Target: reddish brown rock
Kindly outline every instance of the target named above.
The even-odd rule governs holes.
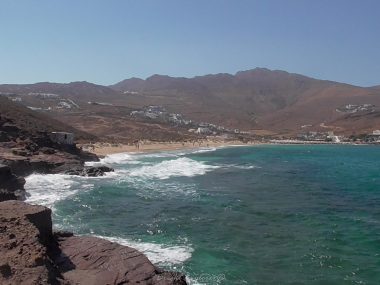
[[[186,284],[184,276],[180,274],[164,272],[156,268],[148,259],[145,255],[135,249],[114,243],[95,237],[83,237],[73,236],[59,239],[59,246],[62,252],[59,264],[64,271],[63,277],[72,283],[101,285],[106,284],[167,284]],[[69,270],[74,267],[76,270]],[[66,262],[68,258],[71,262]]]
[[[0,284],[58,284],[57,276],[54,272],[54,266],[48,255],[46,245],[50,240],[52,236],[51,219],[51,213],[50,209],[39,206],[32,206],[20,201],[6,201],[0,203]]]
[[[13,284],[89,284],[100,285],[107,284],[182,285],[186,284],[185,278],[182,274],[162,271],[156,267],[140,252],[134,249],[94,237],[78,237],[66,232],[57,233],[53,235],[52,231],[51,210],[41,206],[33,206],[20,201],[6,201],[0,203],[0,284],[8,285]]]

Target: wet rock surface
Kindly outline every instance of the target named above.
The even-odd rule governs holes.
[[[140,252],[134,249],[94,237],[75,236],[69,232],[52,232],[51,210],[41,206],[33,206],[20,201],[5,201],[0,203],[0,284],[8,285],[13,284],[100,284],[140,284],[181,285],[186,284],[185,277],[179,273],[162,271],[156,267]]]
[[[94,177],[103,176],[108,172],[113,172],[114,170],[115,169],[105,166],[100,166],[96,167],[83,167],[75,168],[68,170],[64,172],[65,174],[83,176]]]

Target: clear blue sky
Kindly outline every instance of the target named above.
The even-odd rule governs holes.
[[[249,0],[86,0],[0,0],[0,83],[32,83],[41,81],[64,82],[84,80],[100,84],[112,84],[129,77],[145,78],[155,73],[190,77],[196,75],[224,72],[233,73],[237,71],[260,67],[284,70],[323,79],[327,79],[364,86],[380,84],[380,0],[374,0]]]

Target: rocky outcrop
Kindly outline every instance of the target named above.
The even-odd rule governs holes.
[[[124,246],[101,239],[93,237],[81,237],[73,236],[71,237],[58,238],[59,248],[62,250],[60,258],[56,261],[61,269],[64,279],[74,284],[139,284],[186,284],[184,277],[177,273],[165,272],[156,268],[142,253],[132,248]]]
[[[140,252],[134,249],[94,237],[75,236],[67,232],[52,233],[51,209],[40,206],[33,206],[20,201],[6,201],[0,203],[0,284],[8,285],[13,284],[91,284],[98,285],[109,284],[182,285],[186,284],[185,277],[178,273],[162,271],[156,267]]]
[[[84,161],[99,161],[98,157],[94,154],[86,152],[79,148],[74,144],[62,144],[52,141],[51,136],[51,132],[59,130],[72,131],[76,133],[81,137],[86,134],[53,120],[47,120],[47,118],[24,107],[14,103],[0,96],[0,164],[4,164],[10,166],[13,173],[19,176],[26,176],[35,172],[42,173],[61,173],[71,169],[84,168]]]
[[[25,197],[25,191],[24,189],[25,179],[21,177],[18,177],[12,173],[11,168],[8,166],[0,164],[0,203],[1,201],[10,200],[17,200],[15,199],[23,200]]]
[[[88,167],[79,168],[75,168],[68,170],[64,172],[65,174],[83,176],[94,177],[103,176],[108,172],[113,172],[114,170],[115,169],[106,166],[92,167]]]
[[[34,143],[22,141],[15,142],[0,143],[0,163],[10,166],[13,172],[14,173],[21,176],[26,176],[34,172],[43,173],[61,173],[71,169],[84,168],[84,161],[97,161],[99,160],[97,156],[77,149],[75,146],[69,147],[51,145],[50,147],[44,146],[47,143],[39,145]]]
[[[36,206],[32,206],[20,201],[6,201],[0,203],[0,284],[8,285],[15,284],[59,284],[58,277],[59,272],[56,272],[53,263],[48,255],[47,246],[52,237],[52,230],[51,211],[47,208]]]
[[[79,160],[78,158],[72,155],[65,153],[58,152],[54,154],[44,154],[40,153],[29,156],[25,156],[17,155],[13,153],[5,152],[8,150],[4,150],[0,156],[0,163],[7,165],[12,168],[12,172],[20,176],[25,176],[29,175],[33,173],[59,173],[63,172],[72,168],[78,168],[83,167],[84,161]]]
[[[113,171],[113,169],[106,167],[88,167],[84,166],[86,161],[99,161],[99,158],[94,154],[83,151],[79,149],[74,145],[71,146],[53,145],[50,147],[44,147],[40,148],[32,155],[25,157],[18,156],[18,159],[14,159],[9,162],[12,168],[16,172],[20,172],[20,175],[28,175],[32,173],[65,173],[74,175],[91,176],[103,176],[105,172]]]

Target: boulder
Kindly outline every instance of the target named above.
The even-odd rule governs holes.
[[[113,172],[114,170],[115,169],[105,166],[101,166],[97,167],[91,167],[75,168],[68,170],[64,172],[65,174],[82,176],[93,177],[103,176],[108,172]]]
[[[18,128],[15,124],[8,122],[4,123],[3,123],[1,127],[1,130],[6,132],[9,133],[16,133],[20,131],[19,126]]]
[[[25,188],[24,190],[25,179],[21,177],[19,177],[13,174],[10,167],[5,165],[0,164],[0,203],[1,201],[10,200],[17,200],[17,199],[21,200],[25,199]]]

